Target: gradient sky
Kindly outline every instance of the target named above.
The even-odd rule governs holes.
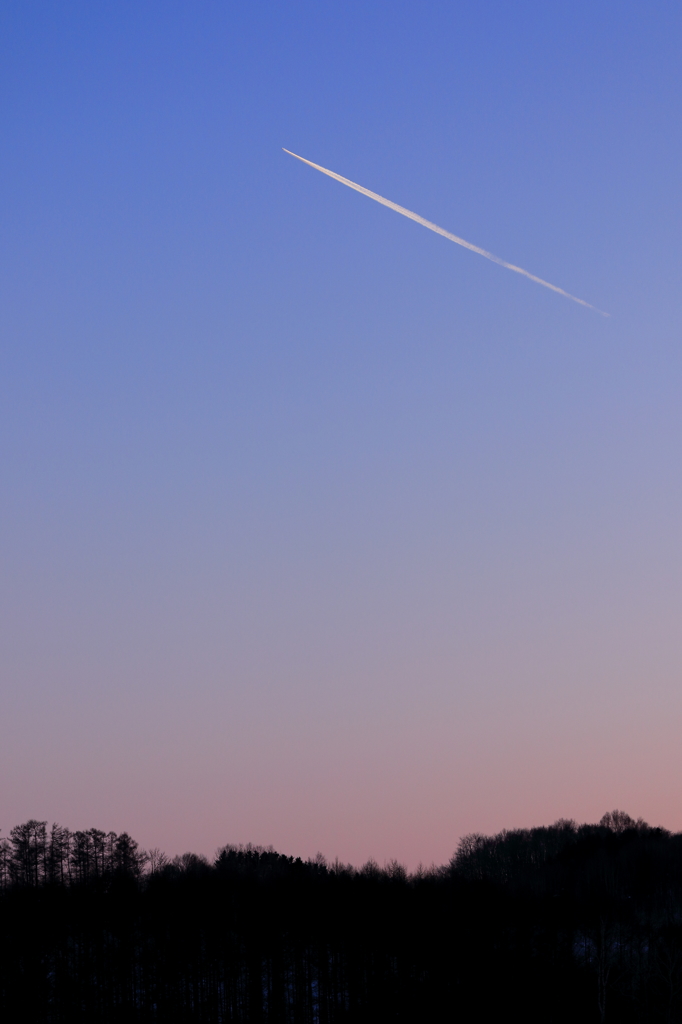
[[[561,816],[594,821],[614,806],[675,830],[682,829],[682,201],[682,9],[674,2],[218,2],[15,2],[0,5],[0,581],[0,822],[3,832],[28,817],[124,831],[171,854],[251,841],[303,856],[443,863],[464,833],[549,823]],[[284,145],[613,314],[604,319],[423,229],[285,155]]]

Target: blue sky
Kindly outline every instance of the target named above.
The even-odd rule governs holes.
[[[3,5],[0,15],[2,249],[0,253],[0,541],[2,829],[31,816],[129,831],[172,852],[251,840],[299,853],[430,861],[446,858],[463,832],[550,821],[561,815],[596,818],[613,805],[678,828],[680,698],[680,381],[680,228],[681,17],[678,4],[588,3],[52,3]],[[439,238],[283,154],[285,145],[613,314],[602,318]]]

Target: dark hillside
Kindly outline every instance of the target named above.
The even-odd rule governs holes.
[[[371,863],[360,870],[319,860],[306,862],[263,849],[224,847],[212,863],[190,854],[169,863],[157,850],[145,855],[128,835],[68,831],[33,821],[14,829],[1,851],[0,1004],[4,1020],[38,1022],[252,1022],[298,1024],[349,1022],[491,1021],[562,1022],[672,1022],[682,1015],[682,838],[614,811],[595,826],[561,821],[550,827],[465,837],[450,865],[409,877],[398,864],[382,869]]]

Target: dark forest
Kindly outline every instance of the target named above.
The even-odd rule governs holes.
[[[409,874],[396,862],[381,868],[371,861],[360,869],[318,858],[306,862],[263,848],[224,846],[212,861],[191,853],[170,861],[157,850],[144,853],[129,835],[69,829],[33,820],[16,827],[0,845],[0,1008],[3,1020],[34,1022],[163,1022],[283,1024],[336,1024],[342,1022],[503,1021],[550,1022],[670,1022],[682,1019],[682,837],[613,811],[593,826],[562,820],[552,826],[464,837],[449,865]]]

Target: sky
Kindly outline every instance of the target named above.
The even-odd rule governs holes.
[[[0,13],[0,833],[29,818],[122,831],[171,855],[249,841],[302,857],[443,864],[466,833],[547,824],[562,816],[590,822],[616,807],[676,831],[682,829],[682,369],[681,332],[682,12],[678,3],[588,2],[274,2],[6,0]],[[612,314],[608,320],[417,225],[283,153],[285,146]]]

